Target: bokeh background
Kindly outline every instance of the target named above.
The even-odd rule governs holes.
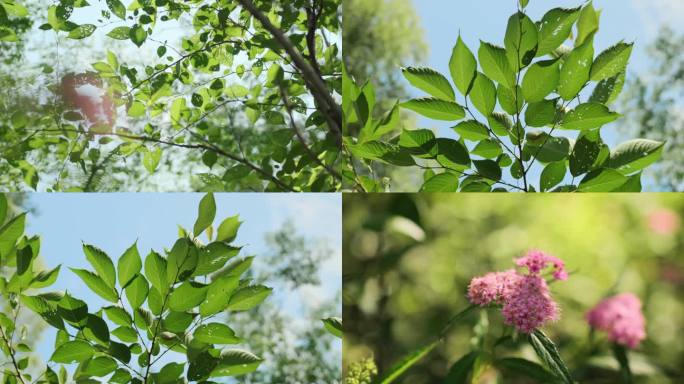
[[[364,196],[347,194],[343,197],[343,314],[345,323],[344,366],[372,356],[381,374],[405,354],[435,340],[448,319],[468,305],[465,294],[470,278],[492,271],[513,268],[512,260],[530,249],[541,249],[563,259],[571,275],[568,281],[552,283],[553,296],[563,308],[560,321],[546,326],[545,330],[559,346],[562,356],[582,383],[618,383],[617,365],[603,336],[598,335],[589,343],[589,329],[584,320],[585,312],[608,294],[631,291],[643,299],[648,338],[629,355],[638,383],[683,383],[684,342],[680,336],[684,330],[684,239],[681,224],[684,211],[684,196],[677,194],[502,195],[464,194],[403,194]],[[441,383],[451,364],[467,353],[476,334],[486,332],[490,340],[498,338],[503,330],[498,310],[487,310],[489,332],[473,314],[450,331],[444,343],[404,375],[400,383]],[[521,342],[495,349],[503,356],[518,356],[538,361],[530,347]],[[490,369],[483,375],[483,382],[528,383],[524,379]]]

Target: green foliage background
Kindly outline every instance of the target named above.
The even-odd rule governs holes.
[[[681,229],[669,235],[656,234],[649,228],[649,214],[662,208],[671,209],[681,218],[684,211],[684,197],[676,195],[526,195],[465,195],[432,194],[412,195],[397,194],[385,196],[344,195],[343,258],[344,281],[343,314],[345,319],[344,366],[367,357],[374,357],[381,374],[405,354],[433,341],[447,320],[468,305],[464,293],[471,278],[491,271],[512,268],[512,259],[532,248],[540,248],[565,260],[571,275],[568,281],[553,284],[552,291],[562,308],[562,319],[544,329],[558,345],[566,362],[581,382],[617,382],[617,365],[601,335],[593,349],[587,345],[589,329],[583,319],[584,313],[604,296],[616,292],[631,291],[643,299],[648,336],[640,349],[629,354],[638,383],[681,383],[684,358],[684,344],[678,336],[684,329],[684,245]],[[471,316],[452,329],[445,343],[404,375],[402,383],[440,383],[451,364],[467,353],[476,335],[488,332],[481,326],[474,328],[478,316]],[[522,344],[496,350],[505,354],[536,360],[532,349]],[[501,315],[490,310],[488,319],[491,338],[501,334]],[[501,382],[501,373],[484,366],[480,378],[485,383]],[[504,383],[529,382],[506,373]]]

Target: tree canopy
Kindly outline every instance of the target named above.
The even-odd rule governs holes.
[[[338,1],[320,0],[277,1],[225,0],[178,1],[164,0],[109,1],[91,4],[84,0],[62,0],[51,5],[41,5],[33,16],[17,1],[2,2],[3,44],[19,44],[41,30],[53,33],[58,45],[68,39],[88,45],[89,41],[113,47],[102,57],[94,57],[85,71],[73,71],[60,64],[61,51],[52,59],[50,49],[27,60],[29,64],[43,61],[42,89],[20,105],[13,98],[14,91],[20,94],[27,84],[18,82],[3,95],[0,156],[4,185],[51,191],[89,191],[117,189],[112,180],[133,179],[126,189],[163,189],[162,182],[144,185],[146,174],[158,173],[164,164],[191,190],[326,191],[339,189],[340,176],[336,169],[341,138],[341,109],[337,101],[341,92]],[[124,61],[118,49],[137,49],[140,63]],[[9,29],[23,20],[30,20],[39,30]],[[13,66],[3,68],[10,74]]]

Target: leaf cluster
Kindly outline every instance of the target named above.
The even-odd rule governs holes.
[[[247,311],[262,303],[272,292],[271,288],[253,282],[245,277],[254,257],[237,258],[241,248],[232,244],[236,239],[241,223],[237,216],[226,218],[213,230],[216,208],[213,194],[206,194],[200,202],[197,219],[191,233],[181,228],[178,240],[167,250],[160,252],[151,250],[143,259],[135,242],[115,261],[104,251],[90,244],[83,244],[83,252],[92,270],[69,268],[93,292],[107,303],[98,309],[73,295],[78,289],[68,292],[28,292],[27,289],[47,287],[56,280],[59,268],[44,272],[32,271],[31,266],[39,249],[39,238],[19,238],[23,230],[24,215],[17,216],[0,229],[0,251],[17,271],[9,280],[3,279],[2,293],[16,306],[24,306],[41,316],[48,324],[57,329],[55,348],[49,361],[61,365],[58,375],[49,365],[41,380],[48,383],[64,383],[69,378],[65,366],[76,364],[71,379],[80,382],[91,382],[99,380],[116,383],[169,383],[184,379],[190,382],[211,382],[211,378],[242,375],[256,370],[262,362],[261,358],[245,350],[226,347],[246,342],[223,321],[216,319],[220,314]],[[186,355],[187,362],[171,362],[159,368],[157,363],[170,351]],[[2,314],[2,333],[13,332],[14,326],[11,319]],[[10,376],[30,378],[21,372],[27,363],[20,359],[15,372],[5,373]],[[18,347],[6,340],[2,350],[12,355]],[[198,237],[205,233],[210,242],[203,245]]]
[[[343,173],[348,187],[366,191],[379,191],[385,189],[384,180],[378,180],[372,171],[373,162],[423,170],[423,183],[419,190],[428,192],[549,191],[606,192],[635,192],[641,190],[641,171],[661,158],[664,143],[643,139],[629,140],[611,149],[602,138],[602,128],[622,116],[608,108],[621,92],[633,44],[620,42],[595,56],[594,38],[599,29],[599,13],[590,2],[583,6],[571,9],[555,8],[547,12],[540,21],[534,22],[524,12],[524,3],[508,20],[503,47],[482,41],[477,52],[473,52],[459,35],[449,63],[450,78],[430,68],[407,67],[401,71],[408,82],[427,96],[404,101],[382,118],[374,120],[375,94],[372,84],[357,85],[347,75],[344,80],[343,93],[346,134],[344,148],[349,158]],[[429,129],[400,130],[399,108],[412,111],[428,119],[451,122],[457,139],[438,137]],[[356,169],[358,162],[371,168],[369,176]],[[540,172],[539,180],[533,182],[531,169],[536,165]],[[361,124],[360,134],[352,136],[351,124]],[[572,40],[572,48],[564,45]]]

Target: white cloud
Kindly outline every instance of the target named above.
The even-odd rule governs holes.
[[[675,26],[680,25],[681,21],[684,16],[684,1],[680,0],[632,0],[632,6],[644,21],[645,26],[650,33],[654,33],[664,24]]]

